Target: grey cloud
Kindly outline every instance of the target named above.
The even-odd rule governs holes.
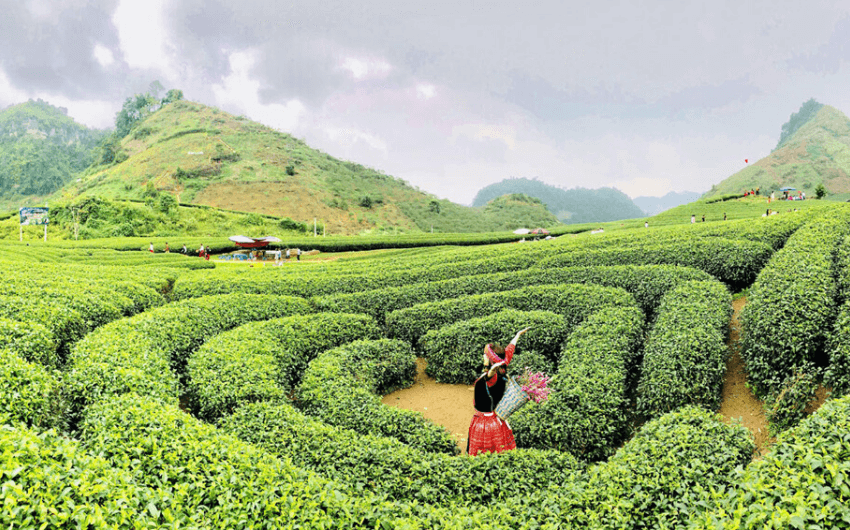
[[[827,43],[821,46],[812,53],[795,56],[787,61],[789,66],[810,72],[823,73],[835,73],[843,63],[850,63],[850,17],[844,17],[837,23]]]

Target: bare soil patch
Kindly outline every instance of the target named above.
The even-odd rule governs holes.
[[[382,402],[386,405],[419,412],[435,423],[444,426],[453,436],[462,452],[466,453],[468,430],[474,412],[473,399],[474,386],[456,385],[439,383],[424,372],[428,362],[423,358],[418,358],[417,363],[417,374],[413,385],[409,388],[396,391],[383,397]]]

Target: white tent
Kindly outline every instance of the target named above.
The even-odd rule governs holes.
[[[519,235],[525,235],[530,233],[531,232],[529,229],[525,228],[521,228],[516,230],[512,233]]]

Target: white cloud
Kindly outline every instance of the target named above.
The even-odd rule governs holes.
[[[614,182],[612,186],[623,192],[631,198],[642,196],[652,196],[659,197],[664,195],[673,190],[673,185],[671,180],[666,178],[657,178],[639,177],[629,180],[622,180]]]
[[[380,151],[385,157],[388,152],[388,146],[386,142],[378,136],[371,134],[352,128],[338,128],[328,127],[324,129],[325,135],[333,142],[339,145],[349,151],[358,143],[362,142],[373,150]]]
[[[307,110],[299,100],[291,100],[284,103],[262,103],[259,98],[260,82],[250,77],[250,72],[256,61],[256,54],[251,51],[231,53],[229,57],[231,72],[221,83],[211,86],[217,106],[233,109],[243,112],[250,118],[281,130],[291,131],[297,126],[299,119]]]
[[[418,84],[416,87],[417,98],[421,99],[425,99],[425,100],[433,98],[436,94],[436,89],[434,85],[428,84]]]
[[[391,65],[382,59],[367,58],[363,59],[352,57],[347,57],[342,61],[341,68],[348,71],[354,79],[359,81],[368,78],[383,78],[387,76],[392,69]]]
[[[112,20],[118,32],[119,42],[124,61],[132,68],[157,70],[170,79],[176,79],[176,72],[171,63],[171,49],[167,39],[164,18],[164,11],[166,0],[149,0],[142,2],[135,0],[121,0],[113,15]]]
[[[0,68],[0,109],[7,107],[7,106],[23,102],[27,99],[26,93],[12,86],[7,76],[4,71]]]
[[[452,132],[451,137],[452,141],[456,140],[459,136],[465,136],[476,140],[493,139],[501,141],[506,144],[509,149],[514,149],[516,146],[516,131],[513,127],[504,125],[476,124],[465,124],[452,127]]]
[[[93,50],[93,54],[95,58],[102,67],[108,67],[114,63],[114,56],[111,50],[100,44],[96,44]]]

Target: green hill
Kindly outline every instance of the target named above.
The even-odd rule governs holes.
[[[110,140],[99,165],[90,167],[80,182],[73,182],[62,191],[64,197],[100,196],[112,199],[142,200],[155,194],[169,194],[182,203],[289,218],[312,225],[314,217],[332,234],[353,234],[365,232],[425,231],[446,232],[482,232],[508,228],[502,215],[462,206],[426,193],[399,179],[355,163],[339,160],[312,148],[293,136],[201,104],[181,100],[166,104],[135,124],[123,138]]]
[[[850,119],[837,109],[810,100],[784,125],[778,146],[770,155],[752,164],[713,187],[703,198],[736,193],[761,187],[761,194],[766,195],[783,187],[792,187],[805,192],[809,197],[813,197],[818,184],[823,184],[828,194],[834,197],[850,193]]]
[[[491,217],[501,220],[502,228],[510,230],[521,228],[549,227],[560,224],[559,220],[549,211],[540,199],[521,194],[511,194],[497,197],[486,204],[483,209],[484,213]]]
[[[14,209],[24,204],[42,204],[44,198],[78,176],[92,161],[94,148],[104,135],[103,131],[91,130],[68,117],[65,109],[55,107],[41,100],[31,101],[9,107],[0,111],[0,210]]]
[[[566,190],[546,184],[536,179],[512,178],[490,185],[480,190],[473,201],[473,206],[482,206],[496,197],[508,194],[523,194],[540,199],[546,206],[560,221],[569,224],[610,221],[643,217],[647,215],[621,191],[611,188],[590,189],[580,188]]]

